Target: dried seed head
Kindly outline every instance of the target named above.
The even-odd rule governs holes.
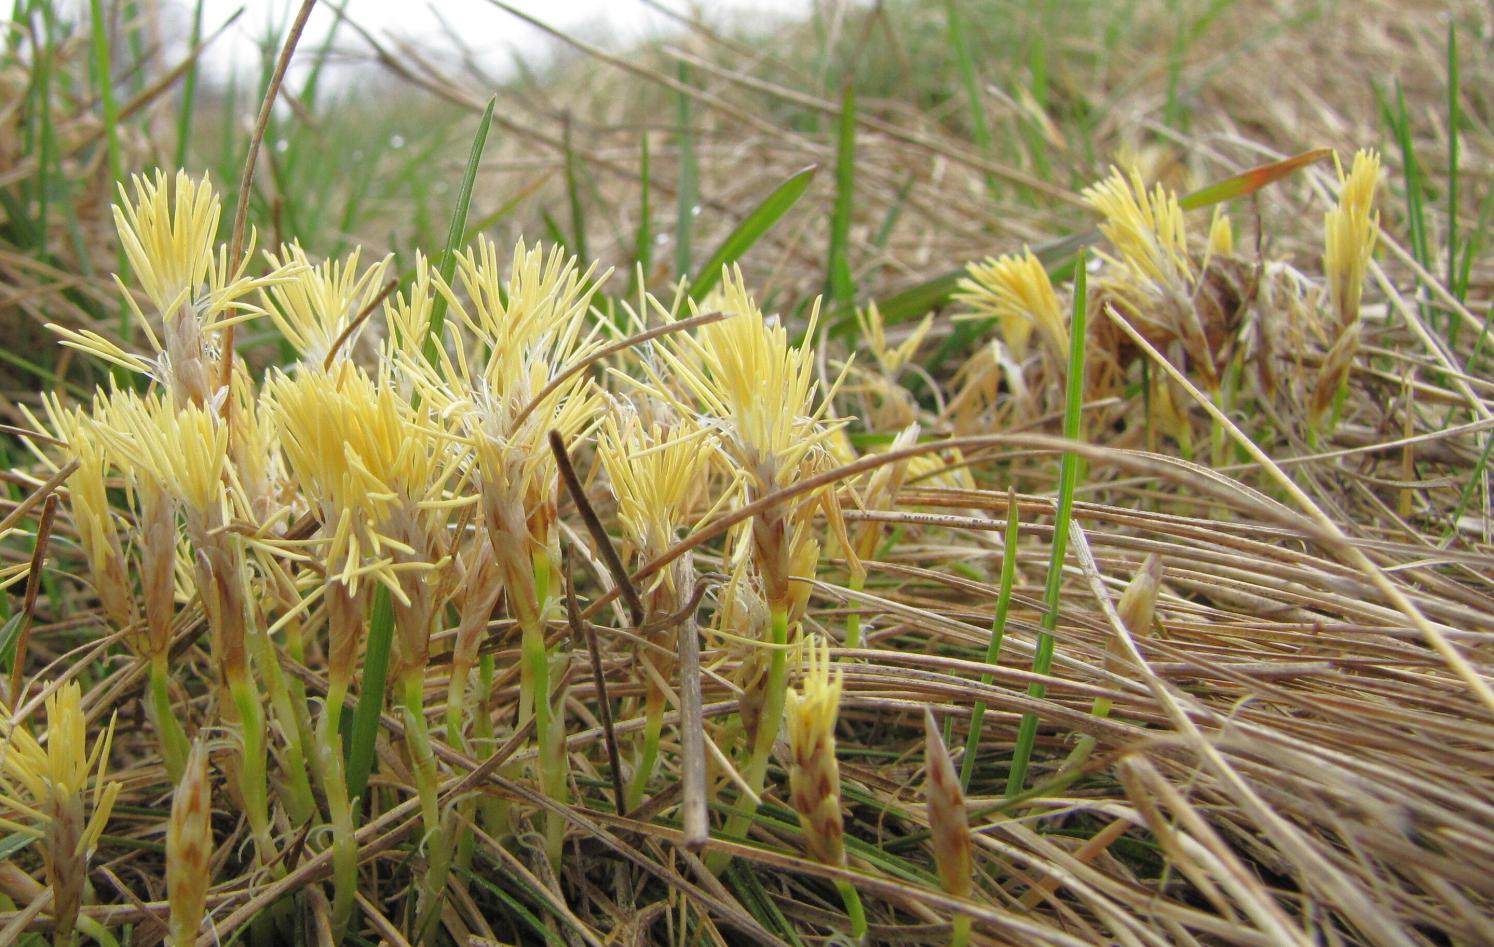
[[[1338,204],[1325,214],[1325,244],[1324,267],[1331,301],[1342,329],[1357,323],[1364,279],[1379,231],[1379,214],[1372,208],[1380,174],[1380,161],[1377,151],[1363,150],[1356,153],[1349,175],[1345,177],[1335,154],[1335,161],[1341,186]]]
[[[891,510],[895,505],[897,496],[909,469],[909,459],[877,466],[867,477],[864,490],[852,490],[856,504],[864,509],[883,511]],[[874,556],[882,531],[882,525],[874,521],[860,523],[855,529],[850,566],[855,573],[865,574],[860,560]],[[905,426],[887,447],[887,453],[894,453],[916,444],[921,428],[916,422]]]
[[[1128,631],[1137,636],[1148,634],[1151,630],[1163,571],[1162,561],[1156,553],[1152,553],[1146,559],[1128,586],[1117,604],[1117,612]]]
[[[963,318],[996,318],[1000,326],[1002,339],[1018,362],[1025,360],[1032,331],[1036,329],[1043,344],[1059,359],[1067,359],[1068,335],[1067,320],[1047,271],[1030,249],[1024,247],[1023,255],[1012,254],[967,265],[968,278],[961,279],[956,299],[967,308]]]
[[[193,745],[181,780],[174,792],[166,839],[166,876],[170,909],[171,943],[180,947],[194,943],[204,915],[206,894],[211,878],[211,856],[214,845],[211,823],[211,788],[206,751],[202,743],[198,742]]]
[[[969,824],[966,812],[964,795],[955,769],[940,735],[932,713],[925,709],[926,749],[927,776],[925,789],[932,846],[941,883],[947,893],[963,898],[969,898],[973,889],[972,852]]]
[[[827,865],[843,866],[845,862],[839,774],[835,751],[834,729],[837,717],[842,685],[840,669],[831,672],[827,643],[821,640],[807,644],[807,661],[799,690],[786,693],[785,715],[792,765],[790,771],[790,796],[793,807],[798,812],[808,848],[815,858]]]
[[[1340,329],[1320,367],[1308,407],[1309,416],[1316,425],[1333,404],[1352,368],[1359,348],[1361,329],[1357,321]]]

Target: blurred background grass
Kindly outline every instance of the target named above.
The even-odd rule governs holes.
[[[653,38],[589,45],[595,29],[549,34],[497,3],[476,23],[445,21],[446,38],[419,38],[359,21],[359,4],[321,9],[331,28],[306,34],[270,125],[248,212],[263,247],[297,240],[314,256],[393,250],[407,279],[416,248],[439,248],[480,108],[496,93],[495,118],[469,220],[502,246],[521,234],[561,242],[660,288],[698,268],[734,227],[798,169],[818,167],[807,190],[741,260],[770,307],[794,314],[828,287],[839,302],[883,298],[970,260],[1073,232],[1086,219],[1074,193],[1122,158],[1179,192],[1306,147],[1386,145],[1395,200],[1384,222],[1440,274],[1479,257],[1489,210],[1489,9],[1482,4],[1136,0],[1124,2],[807,2],[797,18],[701,15],[640,3],[635,9],[669,25]],[[0,309],[8,390],[27,391],[82,370],[58,362],[39,327],[49,321],[104,330],[120,323],[110,275],[119,265],[108,209],[115,178],[157,167],[209,171],[233,207],[253,123],[288,18],[256,7],[233,19],[215,8],[16,0],[0,54]],[[1280,227],[1303,212],[1309,188],[1302,181],[1267,191],[1261,252],[1312,261],[1311,230]],[[1458,59],[1449,58],[1449,27],[1459,35]]]

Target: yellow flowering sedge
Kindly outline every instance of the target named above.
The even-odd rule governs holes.
[[[815,405],[818,387],[812,349],[807,345],[790,347],[786,327],[764,315],[746,288],[739,269],[725,270],[722,285],[704,302],[705,309],[726,312],[731,317],[703,326],[695,335],[679,335],[658,350],[683,395],[676,395],[678,410],[712,419],[720,432],[722,448],[739,470],[750,501],[765,497],[795,481],[816,465],[816,457],[829,457],[827,444],[837,427],[824,421],[831,405],[828,396]],[[804,598],[790,586],[792,575],[812,570],[819,546],[810,540],[813,503],[823,503],[827,514],[838,523],[838,507],[826,490],[815,497],[769,507],[753,517],[747,539],[771,617],[767,673],[750,678],[742,707],[761,707],[744,774],[750,790],[760,792],[765,782],[769,755],[783,718],[787,648],[797,631],[791,615]],[[741,837],[751,816],[737,815],[727,824],[728,835]],[[816,304],[804,335],[813,337],[819,313]],[[746,673],[757,665],[756,658],[742,666]]]
[[[639,562],[646,562],[669,551],[692,506],[703,493],[708,462],[717,449],[717,439],[706,430],[681,423],[682,431],[668,431],[657,421],[646,428],[637,415],[630,412],[622,423],[613,415],[604,420],[597,453],[618,501],[618,517],[628,544]],[[636,808],[655,768],[664,714],[669,696],[666,682],[674,678],[677,647],[676,628],[668,626],[657,632],[644,632],[645,640],[654,647],[638,649],[645,685],[645,725],[640,759],[627,790],[627,808]],[[669,564],[642,592],[645,626],[678,613],[692,595],[694,563],[687,554]]]
[[[1325,239],[1324,268],[1328,282],[1330,298],[1341,327],[1347,327],[1357,321],[1364,279],[1379,233],[1379,215],[1373,208],[1375,192],[1379,182],[1381,168],[1379,154],[1372,150],[1361,150],[1355,154],[1349,174],[1345,176],[1335,154],[1335,163],[1340,185],[1339,201],[1324,217]]]
[[[170,181],[159,170],[153,178],[133,177],[133,201],[121,183],[121,202],[112,209],[121,245],[136,280],[154,309],[149,318],[116,275],[116,280],[156,359],[127,351],[99,333],[53,325],[48,327],[61,336],[63,344],[134,372],[151,375],[167,387],[175,406],[214,404],[219,390],[215,344],[210,334],[258,314],[258,310],[242,299],[254,290],[294,276],[294,268],[282,268],[260,277],[246,276],[250,253],[246,253],[236,269],[231,269],[226,245],[213,246],[221,211],[219,198],[206,177],[198,181],[181,171]],[[159,320],[164,336],[158,337],[153,325]]]
[[[1067,358],[1068,335],[1067,318],[1045,267],[1029,248],[1024,247],[1022,255],[1012,254],[967,265],[968,277],[960,280],[956,300],[966,309],[955,318],[995,318],[998,322],[1002,340],[1019,362],[1026,358],[1030,339],[1035,329],[1044,346],[1061,362]]]
[[[81,689],[71,680],[49,695],[46,702],[47,731],[40,742],[5,712],[0,724],[0,827],[40,837],[44,843],[42,853],[48,882],[52,889],[57,943],[68,943],[86,892],[89,862],[122,785],[105,779],[114,726],[113,719],[91,749],[86,750],[86,718],[81,705]]]
[[[545,640],[547,615],[559,599],[551,588],[560,572],[557,496],[559,475],[546,438],[555,429],[567,443],[591,429],[600,413],[600,393],[586,373],[572,370],[601,346],[588,319],[592,299],[607,275],[581,269],[558,248],[515,246],[507,280],[503,279],[496,245],[482,237],[475,247],[458,255],[455,287],[434,274],[433,287],[448,301],[451,317],[432,363],[419,350],[429,328],[430,309],[423,300],[399,301],[391,308],[397,333],[406,336],[393,353],[432,412],[452,425],[476,458],[473,471],[482,527],[486,530],[508,607],[521,629],[520,725],[535,719],[541,783],[550,798],[563,802],[569,796],[563,718],[555,707]],[[547,854],[559,866],[565,823],[556,813],[545,813]]]
[[[107,444],[98,436],[82,408],[66,408],[54,392],[42,396],[44,421],[24,406],[20,408],[30,427],[62,445],[64,459],[78,461],[79,467],[68,480],[68,506],[92,579],[106,618],[117,629],[133,628],[136,618],[136,609],[118,522],[107,495],[108,481],[112,463]],[[24,441],[28,448],[46,468],[55,471],[61,465],[45,450],[29,438]]]
[[[1380,161],[1377,152],[1361,150],[1356,154],[1349,174],[1345,176],[1335,154],[1337,172],[1341,183],[1339,201],[1325,216],[1325,251],[1323,260],[1329,298],[1335,318],[1328,334],[1330,341],[1309,406],[1310,434],[1314,440],[1323,415],[1333,406],[1335,419],[1359,345],[1360,333],[1360,306],[1365,276],[1379,232],[1379,217],[1372,207],[1380,175]]]
[[[320,369],[334,353],[340,358],[348,359],[358,335],[367,321],[356,326],[352,322],[378,297],[393,259],[391,254],[358,272],[360,250],[355,249],[343,261],[329,260],[314,266],[300,245],[292,243],[283,247],[279,255],[266,251],[265,258],[274,270],[294,273],[283,281],[265,286],[262,290],[263,308],[279,332],[296,350],[303,365]]]
[[[1112,166],[1110,176],[1083,191],[1084,199],[1103,216],[1099,229],[1120,254],[1119,260],[1110,259],[1129,271],[1138,288],[1154,292],[1175,291],[1192,283],[1193,267],[1187,251],[1187,234],[1181,206],[1176,195],[1160,184],[1148,193],[1138,170],[1133,167],[1128,174]]]

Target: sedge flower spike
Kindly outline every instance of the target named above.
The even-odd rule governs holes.
[[[282,267],[261,277],[246,277],[251,252],[235,267],[231,266],[226,245],[213,246],[221,213],[220,200],[206,177],[197,181],[183,171],[170,180],[159,170],[153,178],[133,177],[133,201],[121,183],[121,202],[112,209],[121,247],[134,278],[155,311],[148,316],[118,276],[114,278],[156,357],[154,361],[129,351],[96,332],[49,325],[62,339],[63,344],[134,372],[150,375],[169,389],[174,404],[179,408],[189,404],[215,406],[219,393],[215,331],[258,314],[259,310],[241,299],[253,291],[293,276],[298,266]],[[159,322],[163,334],[158,338],[154,325]]]
[[[1328,334],[1330,345],[1324,357],[1308,407],[1314,432],[1323,417],[1335,403],[1339,403],[1360,346],[1360,306],[1365,276],[1379,232],[1379,218],[1372,205],[1380,173],[1379,157],[1374,151],[1360,151],[1356,155],[1349,174],[1345,178],[1341,165],[1337,169],[1341,184],[1339,200],[1336,206],[1325,214],[1325,251],[1323,260],[1329,298],[1335,315]]]
[[[832,673],[827,644],[821,641],[808,643],[804,675],[800,689],[787,692],[786,725],[792,761],[790,772],[790,798],[804,831],[807,847],[817,860],[830,866],[844,866],[845,858],[838,764],[836,760],[834,731],[842,688],[842,674],[838,666]]]
[[[1098,227],[1120,254],[1120,261],[1144,287],[1157,288],[1186,286],[1191,279],[1192,265],[1187,252],[1186,230],[1181,206],[1176,195],[1159,184],[1148,194],[1139,172],[1133,167],[1128,175],[1113,166],[1110,176],[1082,192],[1084,199],[1104,217]]]
[[[1041,341],[1060,360],[1067,359],[1068,343],[1067,319],[1046,269],[1029,247],[1020,255],[1012,254],[967,265],[968,277],[960,280],[956,300],[968,309],[956,318],[995,318],[1000,328],[1002,340],[1019,362],[1025,359],[1032,334],[1036,330]]]
[[[675,534],[691,504],[703,487],[707,461],[717,448],[717,438],[703,429],[681,433],[667,432],[657,422],[645,429],[642,421],[630,414],[622,424],[611,414],[604,421],[597,452],[618,500],[618,517],[643,562],[665,553],[676,540]]]
[[[1337,205],[1325,214],[1325,241],[1324,268],[1328,282],[1330,298],[1341,328],[1357,323],[1364,278],[1379,232],[1379,214],[1373,209],[1374,197],[1380,175],[1380,158],[1374,150],[1362,150],[1356,153],[1349,174],[1345,176],[1335,154],[1336,168],[1340,183],[1340,193]]]
[[[91,749],[86,749],[86,717],[82,708],[80,686],[73,680],[54,691],[46,700],[47,730],[41,742],[5,715],[0,728],[0,827],[42,838],[45,871],[53,893],[52,909],[58,943],[68,943],[87,888],[88,864],[109,817],[122,784],[105,779],[114,726],[113,719]]]
[[[124,550],[114,511],[107,495],[108,479],[112,461],[107,444],[96,432],[87,415],[79,408],[65,408],[56,393],[43,395],[42,404],[47,423],[42,423],[25,405],[20,408],[30,427],[65,445],[63,458],[78,461],[79,467],[68,480],[68,505],[93,582],[105,615],[115,628],[129,628],[135,620],[135,608]],[[55,470],[59,465],[28,438],[26,445],[47,468]]]
[[[153,179],[137,175],[132,179],[135,200],[129,201],[123,184],[119,185],[122,203],[114,206],[113,214],[122,247],[137,281],[159,313],[169,320],[181,315],[181,305],[192,300],[213,274],[214,262],[213,246],[221,214],[221,204],[207,176],[196,182],[184,171],[179,171],[169,186],[165,174],[158,171]]]
[[[295,243],[284,246],[279,256],[267,251],[264,258],[276,269],[293,271],[295,276],[263,288],[264,309],[282,336],[296,349],[303,364],[319,370],[331,357],[348,358],[359,333],[368,321],[355,326],[353,321],[377,299],[393,258],[391,254],[358,272],[360,251],[356,248],[343,261],[331,260],[313,266],[302,248]]]
[[[703,311],[719,310],[729,317],[703,326],[695,334],[674,336],[670,344],[656,349],[685,394],[695,399],[697,406],[676,401],[673,406],[682,413],[697,415],[720,431],[722,446],[743,470],[755,495],[765,495],[793,481],[803,462],[833,434],[834,427],[820,423],[830,403],[824,398],[816,409],[817,377],[813,354],[808,345],[790,346],[787,330],[778,319],[766,317],[747,290],[739,269],[725,270],[721,286],[704,302]],[[804,334],[813,338],[819,317],[816,305]],[[671,387],[660,379],[654,387],[662,394]]]
[[[896,379],[911,360],[933,326],[933,314],[926,316],[897,346],[891,346],[887,338],[885,321],[875,301],[871,301],[865,310],[857,308],[854,313],[863,345],[870,350],[883,373],[890,379]]]
[[[1082,192],[1086,202],[1103,216],[1098,228],[1118,253],[1117,257],[1098,250],[1097,255],[1108,264],[1091,302],[1102,307],[1111,305],[1151,343],[1170,353],[1180,344],[1179,356],[1186,356],[1188,368],[1198,372],[1206,388],[1216,392],[1229,347],[1229,330],[1223,319],[1202,312],[1200,287],[1208,286],[1190,254],[1181,202],[1175,193],[1159,184],[1149,193],[1134,166],[1128,174],[1113,167],[1110,176]],[[1210,240],[1226,246],[1224,233],[1212,232]]]
[[[170,913],[170,936],[172,944],[181,947],[193,944],[204,917],[206,895],[210,880],[213,843],[211,820],[211,790],[205,746],[199,742],[193,745],[181,780],[174,790],[166,838],[166,875]]]

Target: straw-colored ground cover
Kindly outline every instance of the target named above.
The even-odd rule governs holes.
[[[590,46],[498,90],[478,73],[344,23],[337,42],[268,45],[261,94],[205,89],[156,42],[165,20],[96,1],[90,17],[43,2],[17,3],[0,68],[0,314],[7,335],[0,692],[0,943],[975,943],[1475,944],[1494,939],[1494,595],[1490,537],[1489,12],[1396,5],[955,3],[828,5],[766,37],[687,23],[678,42],[612,54]],[[338,48],[366,56],[384,102],[316,80]],[[293,53],[314,68],[281,88],[272,66]]]

